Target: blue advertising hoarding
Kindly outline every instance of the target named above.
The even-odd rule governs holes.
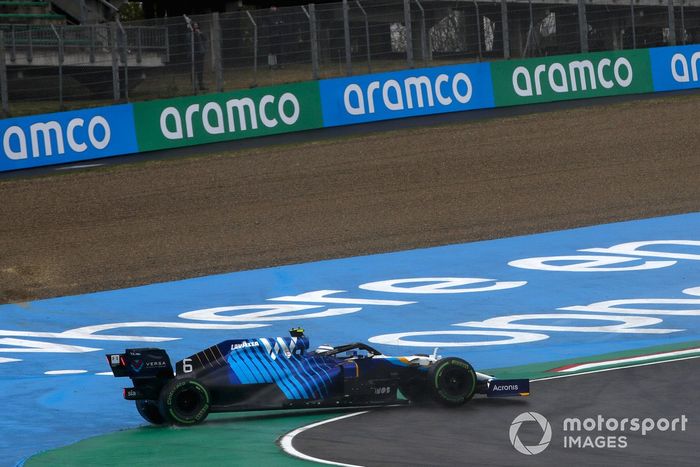
[[[400,118],[494,107],[494,101],[490,67],[489,63],[477,63],[411,70],[325,80],[320,82],[320,86],[324,125],[326,127]]]
[[[2,155],[0,159],[0,172],[49,165],[67,163],[138,152],[138,147],[135,134],[132,104],[89,109],[0,120],[0,132],[2,144]]]
[[[663,91],[679,90],[696,88],[700,88],[700,44],[683,46],[654,48],[649,49],[651,61],[651,66],[654,89],[656,92]]]

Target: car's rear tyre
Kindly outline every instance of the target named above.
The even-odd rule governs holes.
[[[136,407],[140,415],[148,422],[155,425],[162,425],[166,423],[166,420],[160,412],[158,402],[154,400],[135,400]]]
[[[200,423],[207,417],[211,406],[210,394],[204,385],[195,379],[173,379],[166,384],[162,390],[160,395],[159,402],[160,413],[166,420],[179,425],[192,425]]]
[[[458,358],[451,357],[439,360],[430,366],[428,373],[428,384],[432,393],[434,400],[443,405],[448,406],[458,406],[463,404],[470,400],[474,395],[477,387],[477,381],[476,374],[472,366],[467,362]]]

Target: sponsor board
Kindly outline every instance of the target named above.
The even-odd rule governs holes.
[[[320,82],[320,87],[324,126],[328,127],[414,116],[487,108],[494,107],[489,63],[477,63],[420,69],[325,80]]]
[[[617,95],[654,92],[651,80],[649,50],[632,50],[546,57],[522,60],[492,62],[491,67],[496,106],[506,106]]]
[[[0,140],[2,144],[2,157],[0,157],[0,172],[48,165],[69,163],[138,152],[131,105],[113,106],[0,120]]]
[[[140,150],[147,151],[277,134],[318,128],[322,127],[318,82],[305,82],[293,84],[217,94],[212,94],[146,102],[134,104],[134,116]]]
[[[466,64],[374,74],[199,96],[194,96],[77,111],[0,120],[0,132],[4,153],[0,159],[0,171],[66,163],[126,154],[375,121],[496,107],[659,91],[700,88],[700,45],[556,56],[528,59]]]
[[[649,49],[651,61],[651,69],[654,87],[654,91],[664,91],[700,88],[700,44],[675,47],[666,47]]]

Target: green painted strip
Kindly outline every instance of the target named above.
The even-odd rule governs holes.
[[[299,427],[338,416],[338,411],[285,411],[227,414],[212,414],[203,425],[183,428],[177,427],[157,427],[149,426],[91,438],[66,447],[42,453],[27,459],[25,466],[76,466],[97,465],[109,467],[145,465],[166,465],[170,467],[200,465],[250,465],[267,466],[271,465],[302,466],[315,464],[290,457],[281,450],[275,441],[285,434]]]

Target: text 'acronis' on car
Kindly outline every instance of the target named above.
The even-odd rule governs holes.
[[[291,337],[241,339],[224,341],[176,363],[175,374],[166,351],[154,348],[127,349],[125,353],[107,355],[114,377],[130,377],[134,387],[124,389],[124,399],[135,401],[139,412],[149,423],[188,425],[201,423],[210,412],[383,405],[420,403],[431,399],[447,406],[458,406],[467,402],[477,393],[491,397],[510,396],[525,396],[529,394],[529,380],[501,380],[476,372],[468,362],[456,357],[440,358],[435,354],[390,357],[361,342],[333,347],[325,345],[309,352],[309,341],[300,328],[290,330]]]

